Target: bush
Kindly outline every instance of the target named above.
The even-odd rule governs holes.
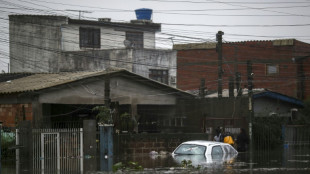
[[[286,122],[285,118],[278,117],[274,116],[270,117],[257,117],[254,119],[253,126],[253,135],[254,145],[256,149],[272,149],[283,143],[282,138],[282,125]]]
[[[15,157],[15,150],[12,150],[9,148],[15,146],[15,135],[14,133],[2,132],[1,133],[1,157],[5,159],[6,158],[13,157],[11,156]]]

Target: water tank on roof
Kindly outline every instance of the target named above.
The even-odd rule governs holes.
[[[151,20],[152,13],[152,9],[144,8],[140,8],[142,9],[136,9],[135,11],[137,20]]]

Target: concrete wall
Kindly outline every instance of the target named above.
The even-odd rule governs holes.
[[[133,66],[133,72],[148,78],[149,76],[149,70],[152,69],[164,69],[168,70],[168,74],[169,76],[168,81],[168,85],[173,86],[171,87],[176,87],[176,51],[172,50],[158,50],[144,49],[142,50],[134,50],[133,55],[133,60],[135,63]]]
[[[9,22],[10,50],[10,68],[11,72],[58,72],[58,59],[60,55],[60,50],[61,36],[60,25],[67,23],[67,17],[47,16],[23,15],[9,15],[10,24]]]
[[[104,50],[82,51],[77,51],[63,52],[62,55],[61,59],[59,61],[59,70],[63,72],[66,71],[87,71],[102,70],[109,67],[115,67],[127,69],[128,71],[132,71],[132,50],[128,49],[119,49],[115,50]]]
[[[113,49],[113,50],[73,51],[67,52],[63,52],[61,57],[59,61],[59,71],[85,71],[101,70],[110,67],[114,67],[123,68],[127,70],[148,78],[149,78],[149,69],[164,69],[169,71],[168,85],[175,87],[176,85],[176,51],[170,50],[139,49],[136,50],[132,49]]]
[[[24,15],[10,15],[10,68],[11,72],[53,72],[77,70],[95,70],[105,68],[106,63],[105,63],[100,59],[112,60],[110,65],[113,66],[125,68],[131,71],[132,55],[128,55],[125,60],[123,55],[117,51],[108,56],[105,51],[104,56],[99,52],[92,52],[95,50],[120,49],[124,49],[125,47],[123,42],[126,38],[126,28],[116,28],[82,25],[68,25],[68,18],[63,16],[46,16]],[[100,28],[101,38],[101,48],[93,49],[85,48],[81,49],[79,45],[79,27],[85,27]],[[144,48],[151,49],[155,49],[155,32],[144,31]],[[90,51],[87,53],[82,51]]]
[[[164,91],[154,88],[155,87],[145,85],[141,82],[134,82],[134,81],[122,76],[118,77],[119,76],[110,78],[110,89],[111,87],[110,96],[112,101],[119,101],[119,104],[149,104],[172,105],[176,103],[176,96],[168,95],[163,95],[166,93]],[[69,104],[104,104],[104,80],[101,76],[90,80],[83,81],[70,84],[67,84],[66,87],[57,87],[41,94],[38,99],[39,103],[46,103]]]

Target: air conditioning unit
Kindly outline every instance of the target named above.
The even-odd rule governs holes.
[[[291,108],[291,120],[296,120],[297,119],[297,115],[298,109],[297,108],[293,108],[292,110]]]
[[[111,22],[111,18],[99,18],[98,21],[101,22]]]
[[[170,78],[170,83],[172,84],[176,84],[176,77],[172,76]]]

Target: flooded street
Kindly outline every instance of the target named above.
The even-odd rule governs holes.
[[[123,173],[146,173],[220,173],[235,174],[252,173],[310,173],[310,150],[309,146],[295,147],[291,146],[284,148],[279,148],[275,150],[257,151],[253,153],[252,160],[250,153],[240,153],[235,157],[223,163],[225,156],[220,158],[212,156],[208,157],[204,157],[192,155],[188,159],[186,164],[177,160],[170,155],[145,155],[118,157],[114,159],[113,164],[121,162],[126,165],[129,162],[133,162],[142,167],[142,170],[133,170],[133,167],[127,167],[127,169],[123,170]],[[2,161],[1,174],[31,174],[27,170],[16,172],[16,168],[15,161]],[[57,171],[57,173],[70,174],[76,173],[93,174],[106,173],[108,172],[96,171],[86,171],[82,172],[78,171]],[[39,171],[36,173],[54,173],[56,172],[44,171]],[[88,159],[84,159],[85,162]]]
[[[293,172],[302,173],[310,173],[310,149],[307,145],[302,147],[296,147],[280,148],[275,150],[259,151],[254,152],[251,161],[251,156],[249,152],[243,153],[239,153],[236,158],[223,162],[220,160],[212,158],[212,156],[210,160],[207,156],[207,159],[200,158],[195,161],[195,157],[191,157],[193,167],[184,167],[183,163],[178,162],[171,156],[145,156],[126,158],[128,159],[124,161],[135,161],[137,162],[146,168],[151,169],[154,171],[160,171],[164,173],[181,173],[191,171],[190,173],[295,173]],[[198,169],[196,164],[197,160],[201,166],[199,169]],[[183,169],[182,171],[180,167]]]

